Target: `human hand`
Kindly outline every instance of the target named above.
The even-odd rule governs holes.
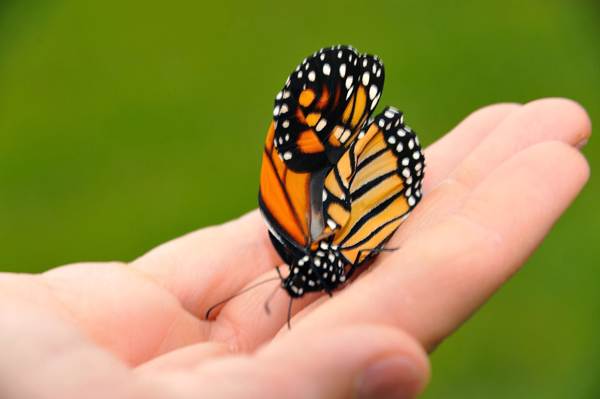
[[[206,228],[163,245],[127,265],[120,263],[84,263],[64,266],[39,275],[1,274],[0,279],[0,396],[8,398],[89,398],[304,397],[413,397],[425,387],[429,368],[426,354],[468,318],[499,286],[518,270],[586,182],[589,172],[585,158],[574,148],[583,145],[591,133],[590,120],[582,108],[569,100],[545,99],[522,106],[511,104],[494,105],[477,111],[425,151],[427,163],[423,200],[387,245],[400,250],[381,254],[370,268],[332,298],[311,294],[295,302],[291,332],[286,327],[288,296],[280,289],[270,302],[271,314],[266,314],[262,305],[278,283],[264,284],[216,309],[214,321],[202,320],[208,307],[252,284],[276,275],[273,268],[281,263],[267,237],[265,225],[256,211],[228,224]]]

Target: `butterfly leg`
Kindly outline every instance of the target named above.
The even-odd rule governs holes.
[[[275,268],[278,275],[282,282],[284,281],[284,279],[282,275],[280,270],[280,266],[278,266]]]
[[[401,248],[385,248],[381,247],[379,248],[371,248],[363,249],[359,250],[355,259],[350,268],[346,274],[346,281],[348,281],[359,266],[367,260],[368,260],[369,256],[359,263],[359,261],[364,253],[373,254],[383,252],[393,252]]]
[[[389,248],[380,247],[376,248],[368,248],[359,250],[353,264],[354,265],[359,266],[359,261],[363,253],[376,254],[383,252],[392,252],[396,251],[400,249],[400,247],[393,248]],[[360,262],[361,263],[365,262],[363,261],[364,262]],[[367,258],[369,257],[368,255]]]
[[[292,309],[293,299],[290,295],[289,305],[288,306],[287,320],[287,324],[288,330],[291,330],[291,321]]]
[[[269,304],[270,302],[277,292],[277,290],[282,287],[280,286],[276,286],[274,290],[272,292],[268,297],[264,304],[264,310],[269,316],[271,312]],[[276,271],[279,277],[283,283],[284,279],[278,266],[277,265],[276,270]]]

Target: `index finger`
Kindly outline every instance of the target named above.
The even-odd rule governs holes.
[[[257,276],[282,262],[270,243],[266,226],[257,209],[239,218],[224,224],[205,228],[168,242],[154,249],[132,262],[132,266],[151,277],[176,297],[187,311],[202,318],[206,308],[241,290],[247,283]]]

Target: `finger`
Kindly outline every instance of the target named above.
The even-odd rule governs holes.
[[[0,358],[0,389],[3,398],[79,398],[83,396],[91,398],[124,397],[134,383],[128,368],[114,357],[92,345],[79,331],[55,317],[23,303],[4,300],[0,304],[0,350],[2,354]]]
[[[521,150],[541,142],[557,140],[575,146],[588,139],[591,133],[591,122],[585,110],[578,104],[572,100],[557,98],[549,98],[531,102],[511,112],[484,138],[480,142],[442,181],[438,181],[435,190],[430,191],[389,243],[392,248],[402,246],[404,241],[416,232],[436,224],[461,206],[471,190],[499,165]],[[430,167],[426,167],[425,176],[429,174]],[[432,159],[434,175],[436,168]]]
[[[146,274],[177,297],[186,311],[203,318],[207,308],[240,290],[255,277],[281,263],[269,240],[266,226],[259,213],[255,210],[234,221],[218,226],[205,228],[169,242],[158,247],[133,262],[132,266]]]
[[[45,311],[59,316],[75,325],[96,343],[115,354],[132,366],[154,357],[182,346],[197,343],[207,338],[210,330],[208,323],[200,321],[181,307],[178,300],[152,280],[124,264],[116,263],[82,263],[60,267],[39,275],[5,275],[0,281],[1,299],[10,298],[34,305]]]
[[[447,134],[428,147],[425,151],[425,158],[427,162],[426,172],[423,184],[425,193],[445,179],[468,154],[503,121],[511,114],[523,106],[513,103],[501,103],[484,107],[472,113]]]
[[[428,361],[425,353],[418,343],[402,332],[385,327],[373,326],[355,326],[328,330],[317,329],[302,335],[291,333],[287,339],[271,344],[250,357],[226,358],[216,362],[203,363],[195,372],[188,375],[167,376],[162,380],[166,386],[174,386],[172,378],[176,378],[177,392],[194,392],[199,397],[222,398],[253,398],[276,397],[296,398],[317,397],[335,398],[414,397],[422,390],[428,378]]]
[[[560,141],[574,146],[588,139],[591,133],[591,121],[585,109],[572,100],[560,98],[548,98],[530,102],[509,116],[484,140],[473,151],[450,176],[451,180],[456,180],[468,187],[474,187],[499,165],[511,156],[532,145],[546,141]]]
[[[516,155],[491,174],[475,190],[461,209],[441,223],[408,239],[403,248],[390,256],[384,256],[379,265],[341,293],[296,324],[296,329],[300,330],[359,322],[384,323],[399,326],[414,336],[428,348],[432,347],[456,328],[520,267],[581,189],[587,180],[589,172],[585,159],[575,150],[561,143],[549,142],[531,147]]]

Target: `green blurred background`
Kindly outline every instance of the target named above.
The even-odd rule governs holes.
[[[306,55],[323,46],[342,42],[383,57],[388,77],[381,105],[392,104],[402,109],[425,143],[431,143],[473,110],[490,102],[525,101],[545,96],[567,96],[582,102],[596,122],[600,117],[600,2],[563,0],[505,1],[358,1],[242,2],[224,1],[207,3],[179,0],[170,2],[57,0],[32,2],[0,0],[0,270],[37,272],[64,263],[82,260],[130,260],[159,243],[194,229],[233,218],[255,207],[261,145],[272,110],[272,100],[290,71]],[[522,272],[501,290],[480,312],[433,354],[433,379],[425,398],[600,398],[600,306],[599,183],[593,179]],[[600,148],[593,139],[585,150],[593,169],[600,166]]]

